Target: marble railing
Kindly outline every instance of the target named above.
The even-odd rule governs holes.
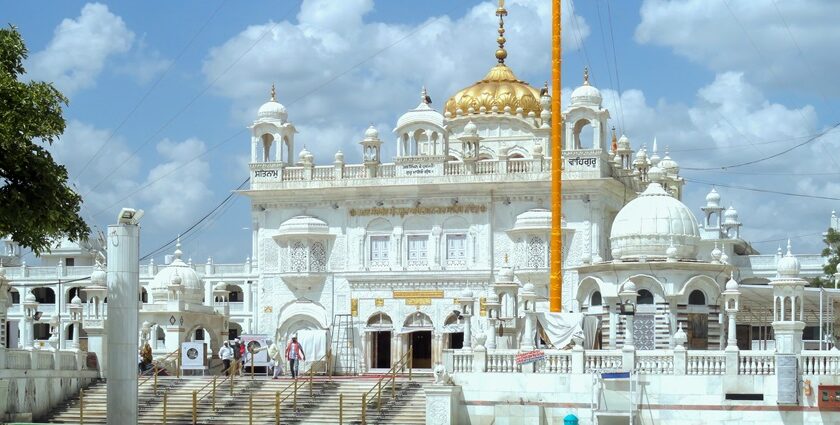
[[[622,354],[620,350],[589,350],[584,353],[584,367],[586,372],[590,372],[606,370],[616,370],[622,368]]]
[[[767,350],[764,351],[753,350],[749,351],[740,351],[738,361],[738,374],[743,375],[771,375],[775,374],[775,352]]]
[[[521,366],[516,363],[515,358],[519,351],[517,350],[490,350],[487,355],[487,372],[517,372],[521,371]]]
[[[672,350],[654,350],[650,351],[636,351],[636,369],[637,373],[664,375],[669,375],[674,373],[674,354]]]
[[[473,372],[473,355],[471,351],[465,350],[451,350],[452,366],[451,370],[454,372]]]
[[[800,356],[800,367],[803,374],[810,375],[840,375],[840,352],[834,351],[817,351],[803,350]]]
[[[423,165],[423,177],[520,174],[531,173],[549,173],[551,158],[539,155],[532,158],[506,158],[477,161],[472,164],[451,161],[441,162],[432,156],[427,159],[423,157],[402,158],[401,160],[407,163]],[[365,164],[347,164],[340,162],[329,165],[315,165],[311,164],[290,166],[280,162],[260,162],[250,164],[253,184],[260,185],[287,182],[352,180],[370,178],[368,168]],[[403,162],[371,165],[377,178],[415,179],[417,175],[402,168]],[[596,154],[592,154],[594,163]]]
[[[572,357],[570,351],[555,350],[545,351],[545,360],[538,363],[536,373],[570,373],[572,369]]]
[[[694,350],[688,351],[687,362],[687,374],[694,375],[717,375],[726,373],[726,359],[724,351],[710,351]]]
[[[6,369],[19,370],[76,370],[80,369],[78,362],[82,362],[81,368],[84,368],[84,353],[67,350],[51,351],[53,350],[31,350],[9,349],[5,350],[6,364]]]
[[[6,267],[6,277],[11,280],[24,278],[37,279],[54,279],[66,277],[76,278],[89,277],[93,270],[93,266],[74,266],[70,267],[60,266],[18,266],[16,267]]]
[[[643,375],[774,375],[776,371],[776,353],[771,350],[688,350],[677,348],[665,350],[585,350],[581,349],[563,350],[548,349],[542,350],[543,358],[531,364],[517,364],[515,357],[525,351],[508,349],[448,349],[443,352],[444,366],[453,373],[492,372],[516,373],[572,374],[595,373],[630,370]],[[816,351],[805,350],[798,356],[802,375],[840,375],[840,351]]]

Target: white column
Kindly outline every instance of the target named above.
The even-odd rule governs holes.
[[[71,349],[78,350],[80,347],[79,340],[79,336],[81,329],[81,322],[79,321],[74,321],[72,322],[73,330],[72,345]]]
[[[471,320],[472,314],[467,313],[463,313],[464,321],[464,337],[463,344],[462,348],[469,348],[471,345]]]
[[[33,346],[34,322],[32,318],[25,315],[23,318],[23,326],[21,330],[22,336],[22,349],[30,348]]]
[[[496,349],[496,324],[497,318],[488,318],[488,328],[486,332],[487,336],[486,348],[491,349]],[[488,315],[490,314],[490,310],[488,308]]]
[[[615,310],[615,308],[610,305],[609,312],[608,346],[611,350],[617,348],[617,332],[618,322],[620,317]]]
[[[625,340],[624,347],[630,347],[634,346],[634,337],[633,333],[634,323],[634,315],[628,315],[624,317],[626,317],[625,335]]]
[[[137,366],[138,304],[137,300],[139,288],[139,227],[136,223],[130,224],[123,224],[108,226],[108,320],[106,320],[107,350],[110,366],[108,370],[107,403],[107,424],[112,425],[137,423],[138,414],[137,393],[138,379],[136,370]]]
[[[525,321],[523,338],[522,343],[521,350],[526,351],[532,351],[534,348],[535,331],[533,321],[535,312],[529,310],[525,312]]]
[[[728,331],[727,348],[732,347],[737,347],[736,322],[736,311],[728,311],[729,320],[728,325]]]

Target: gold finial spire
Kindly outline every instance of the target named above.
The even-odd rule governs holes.
[[[275,85],[273,82],[271,86],[270,96],[270,100],[272,101],[276,101],[276,92]]]
[[[495,15],[499,17],[499,23],[498,36],[497,40],[499,47],[496,52],[495,55],[498,61],[498,63],[503,64],[506,57],[507,57],[507,53],[504,47],[506,40],[504,36],[505,31],[504,26],[504,16],[507,16],[507,11],[504,6],[504,0],[499,0],[498,7]]]
[[[584,80],[583,84],[585,85],[589,85],[589,72],[588,67],[584,67],[584,75],[583,73]]]

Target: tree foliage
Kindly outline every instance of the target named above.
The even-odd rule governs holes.
[[[825,276],[814,278],[811,282],[811,286],[826,287],[834,287],[833,277],[840,263],[840,232],[832,228],[828,228],[823,240],[826,245],[821,254],[826,259],[826,263],[823,268]]]
[[[15,27],[0,28],[0,235],[10,235],[14,241],[36,253],[48,251],[53,241],[65,236],[72,240],[84,240],[91,231],[79,214],[82,201],[81,196],[68,186],[68,173],[65,167],[55,162],[46,147],[58,140],[65,128],[65,121],[62,115],[62,107],[68,103],[67,98],[48,82],[20,81],[20,77],[25,73],[23,62],[27,56],[27,49],[21,36]]]

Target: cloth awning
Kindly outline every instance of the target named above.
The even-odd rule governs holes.
[[[434,331],[434,327],[411,327],[407,326],[402,328],[400,332],[397,333],[402,334],[403,334],[421,331]]]
[[[391,326],[370,326],[362,328],[363,332],[391,332],[393,331],[393,327]]]
[[[573,337],[576,337],[585,340],[585,335],[583,329],[583,321],[584,315],[581,313],[561,313],[539,312],[536,315],[541,333],[540,335],[549,347],[554,348],[561,349],[565,347],[571,342]]]
[[[464,324],[462,323],[454,323],[446,325],[445,325],[442,330],[443,333],[455,333],[464,332]]]

